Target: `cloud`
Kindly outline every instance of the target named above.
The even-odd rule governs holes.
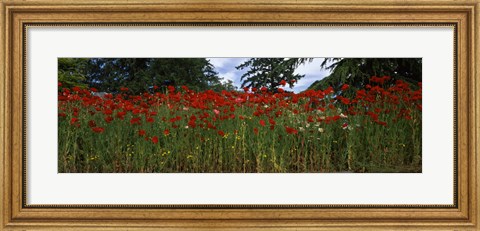
[[[232,80],[233,84],[237,87],[241,87],[240,77],[247,71],[245,70],[237,70],[236,67],[237,66],[249,59],[247,58],[206,58],[209,59],[212,64],[215,68],[219,75],[219,77],[223,78],[222,82],[227,82],[228,80]]]
[[[227,82],[228,80],[232,80],[230,81],[235,82],[237,80],[237,76],[236,71],[230,71],[232,72],[228,72],[224,73],[218,75],[222,78],[223,78],[222,82]]]
[[[207,58],[210,62],[213,65],[218,69],[222,68],[228,63],[232,61],[228,58]]]
[[[297,82],[292,90],[297,93],[305,90],[314,82],[318,80],[320,80],[329,75],[331,73],[328,71],[322,70],[321,71],[320,66],[323,61],[323,58],[315,58],[312,62],[308,62],[298,67],[295,72],[297,74],[304,74],[305,76]]]

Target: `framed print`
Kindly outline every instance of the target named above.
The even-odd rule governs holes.
[[[185,1],[80,1],[75,3],[28,0],[2,2],[1,111],[1,228],[7,230],[23,229],[76,230],[180,230],[245,229],[328,230],[333,229],[394,230],[415,229],[478,230],[478,164],[479,82],[478,33],[480,6],[479,1],[406,1],[368,0],[340,4],[334,1]]]

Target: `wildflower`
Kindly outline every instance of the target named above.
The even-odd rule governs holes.
[[[285,80],[281,80],[280,83],[280,85],[285,86],[286,85],[286,81]]]
[[[272,126],[276,125],[276,122],[271,118],[269,118],[269,122]]]
[[[91,120],[89,120],[88,123],[89,127],[96,127],[96,125],[95,121]]]
[[[159,143],[158,142],[158,137],[157,136],[153,136],[152,138],[152,142],[155,144]]]
[[[318,128],[318,131],[321,133],[325,132],[324,131],[324,129],[322,128]]]
[[[139,136],[145,136],[146,135],[146,131],[144,130],[139,130],[138,132]]]
[[[342,91],[344,91],[348,89],[349,87],[349,85],[347,84],[343,84],[341,88]]]
[[[224,137],[225,135],[225,133],[221,130],[220,130],[217,132],[219,136]]]
[[[383,126],[387,126],[387,123],[383,121],[375,121],[376,123]]]
[[[103,133],[105,129],[101,127],[92,127],[92,131],[96,133]]]
[[[170,85],[167,87],[167,88],[169,92],[170,93],[174,93],[175,91],[175,87]]]
[[[258,133],[258,128],[254,128],[253,130],[255,135],[259,134]]]
[[[106,109],[102,112],[106,115],[110,115],[114,112],[110,109]]]
[[[134,117],[136,118],[132,118],[130,121],[130,124],[132,125],[136,124],[139,125],[141,124],[141,120],[140,122],[141,118],[139,117]]]
[[[285,126],[286,130],[287,133],[290,134],[298,134],[298,130],[295,129],[291,127]]]
[[[170,133],[169,129],[165,129],[163,133],[164,133],[165,136],[168,136]]]
[[[265,121],[264,120],[260,120],[259,122],[262,127],[266,125]]]
[[[70,124],[72,125],[76,124],[79,120],[78,118],[73,117],[72,119],[71,117]]]

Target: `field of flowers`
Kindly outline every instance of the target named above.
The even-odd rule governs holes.
[[[422,114],[422,96],[421,83],[414,86],[387,76],[381,77],[373,76],[363,90],[357,90],[345,84],[337,93],[331,87],[323,90],[309,90],[298,94],[287,92],[280,88],[275,92],[268,92],[267,88],[253,89],[245,88],[243,92],[196,92],[184,87],[154,88],[153,92],[130,96],[128,88],[121,88],[121,93],[96,96],[96,89],[64,88],[59,82],[58,103],[58,172],[143,172],[176,173],[183,172],[238,173],[361,172],[421,172]]]

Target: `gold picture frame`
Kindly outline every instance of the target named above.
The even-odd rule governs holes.
[[[4,0],[1,4],[1,14],[0,99],[0,135],[1,145],[0,160],[2,167],[0,172],[1,230],[61,230],[65,229],[76,230],[210,230],[214,229],[229,230],[259,229],[266,230],[416,230],[420,229],[465,230],[478,230],[480,217],[478,209],[479,187],[478,149],[480,124],[480,98],[478,92],[480,88],[480,59],[479,54],[480,0],[407,0],[398,2],[391,0],[338,1],[332,0],[198,0],[186,0],[179,3],[174,0],[122,0],[118,1],[104,0],[55,1],[39,0]],[[452,25],[455,29],[455,82],[456,102],[454,106],[456,117],[455,202],[453,206],[438,206],[340,205],[311,206],[307,205],[138,205],[123,206],[107,205],[56,205],[34,206],[26,204],[25,142],[25,96],[26,92],[25,77],[25,29],[31,25],[76,25],[103,26],[142,25],[146,24],[170,26],[199,25],[222,25],[226,26],[257,25],[288,25],[313,24],[361,26],[378,25],[390,26],[409,25]]]

